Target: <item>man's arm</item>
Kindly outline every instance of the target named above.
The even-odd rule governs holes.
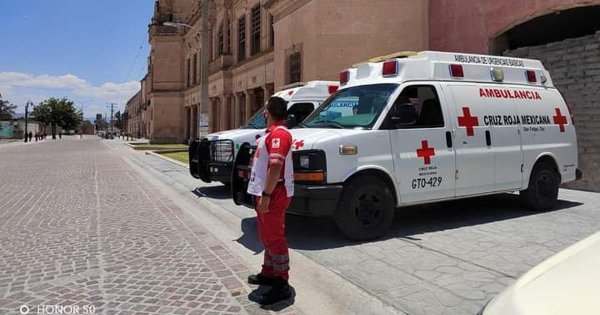
[[[268,168],[266,182],[265,181],[264,191],[265,193],[270,194],[272,193],[279,179],[279,176],[282,168],[282,164],[271,164]]]

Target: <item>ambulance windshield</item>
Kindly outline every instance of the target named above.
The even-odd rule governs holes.
[[[395,91],[398,86],[397,84],[375,84],[352,87],[341,90],[327,100],[309,116],[306,119],[303,123],[303,127],[314,128],[336,128],[341,129],[346,128],[350,129],[357,128],[362,128],[367,129],[371,128],[385,107],[391,94]]]
[[[263,114],[264,113],[265,107],[263,106],[249,119],[244,127],[244,129],[266,129],[267,127]]]

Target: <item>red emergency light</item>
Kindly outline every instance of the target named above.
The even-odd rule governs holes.
[[[536,83],[537,81],[537,79],[535,71],[531,70],[527,70],[526,73],[526,75],[528,82],[532,83]]]
[[[334,85],[329,85],[328,88],[328,93],[331,94],[335,93],[339,88],[338,86]]]
[[[349,70],[345,70],[341,72],[340,73],[340,84],[346,84],[349,80]]]
[[[383,64],[382,75],[385,76],[394,76],[398,74],[398,62],[395,60],[391,60],[389,61],[385,61]]]
[[[464,77],[464,75],[463,66],[458,64],[451,64],[449,67],[451,76],[456,77],[460,77],[460,78]]]

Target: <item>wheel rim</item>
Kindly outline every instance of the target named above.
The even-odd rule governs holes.
[[[381,221],[384,212],[383,195],[379,193],[375,192],[365,192],[359,195],[355,201],[355,205],[354,210],[355,216],[361,226],[367,228],[375,226]]]

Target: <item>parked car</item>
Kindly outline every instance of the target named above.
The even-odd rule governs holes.
[[[592,315],[600,314],[600,231],[558,253],[530,270],[490,301],[478,314],[483,315],[569,315],[573,314],[582,315],[588,314]]]

